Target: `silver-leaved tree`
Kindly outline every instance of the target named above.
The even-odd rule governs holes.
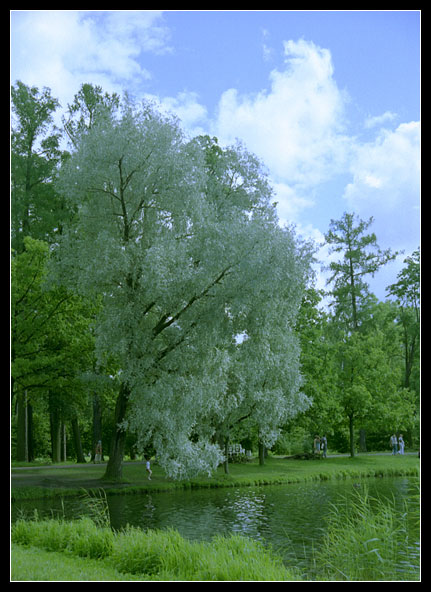
[[[222,150],[216,139],[205,136],[186,140],[177,121],[162,115],[147,104],[137,106],[125,97],[118,112],[101,109],[92,127],[80,133],[71,156],[60,172],[56,189],[67,198],[77,214],[57,245],[57,277],[74,289],[103,299],[103,307],[94,324],[99,358],[106,356],[116,360],[120,385],[115,410],[115,426],[105,478],[120,479],[126,431],[133,430],[142,448],[151,441],[167,474],[179,479],[215,468],[224,457],[216,433],[233,412],[235,405],[251,415],[269,442],[281,423],[309,404],[300,391],[298,348],[293,326],[304,286],[310,272],[311,249],[298,241],[292,230],[280,228],[271,199],[271,188],[258,160],[239,145]]]

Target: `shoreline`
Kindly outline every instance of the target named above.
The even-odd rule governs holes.
[[[267,458],[264,466],[259,466],[256,460],[245,464],[231,464],[229,474],[225,475],[220,467],[212,477],[203,476],[184,481],[172,481],[165,477],[160,467],[154,465],[152,482],[147,481],[144,474],[145,468],[141,461],[124,462],[123,480],[119,482],[109,482],[102,480],[104,464],[92,465],[68,465],[41,467],[30,467],[12,468],[11,477],[11,501],[49,498],[59,496],[66,497],[81,496],[84,490],[105,490],[107,495],[117,495],[164,492],[178,490],[286,484],[310,481],[321,481],[336,479],[394,476],[420,476],[420,459],[414,454],[408,454],[403,457],[383,453],[374,455],[368,454],[353,457],[333,456],[318,460],[289,460],[278,457]],[[86,476],[86,470],[92,475]]]

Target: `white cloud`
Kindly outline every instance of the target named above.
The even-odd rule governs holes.
[[[207,109],[199,101],[199,97],[196,92],[183,92],[177,93],[177,97],[166,97],[162,98],[148,93],[144,94],[143,98],[155,103],[160,110],[166,113],[172,114],[178,117],[185,132],[191,137],[208,133],[208,116]]]
[[[277,210],[281,225],[289,224],[295,221],[300,220],[301,214],[304,210],[312,207],[315,202],[311,197],[302,196],[296,192],[294,188],[283,182],[273,182],[272,185],[275,195],[274,201],[277,202]]]
[[[196,92],[180,92],[170,98],[145,95],[145,83],[152,75],[145,67],[145,52],[160,54],[171,52],[168,29],[163,25],[162,13],[158,11],[49,11],[11,11],[11,68],[14,82],[18,79],[29,85],[49,87],[65,108],[84,81],[99,84],[107,92],[121,92],[124,88],[134,94],[156,100],[162,109],[175,113],[181,120],[186,131],[191,135],[206,133],[217,136],[222,144],[230,144],[238,138],[266,164],[274,189],[281,223],[295,223],[300,233],[310,237],[320,237],[320,231],[310,225],[303,225],[304,216],[322,199],[325,207],[329,199],[322,185],[348,173],[352,177],[344,192],[345,204],[364,218],[373,215],[376,221],[373,227],[382,246],[411,250],[417,246],[419,219],[419,126],[418,122],[402,123],[393,131],[381,127],[395,121],[398,116],[389,110],[378,116],[368,116],[363,127],[376,135],[375,140],[364,143],[347,132],[346,111],[349,98],[337,85],[330,51],[304,39],[285,41],[283,45],[284,65],[270,72],[267,87],[252,94],[245,94],[231,87],[221,94],[216,113],[209,115]],[[267,30],[261,30],[263,57],[267,64],[277,56],[270,44],[270,35]],[[335,202],[340,202],[340,218],[344,208],[341,191],[331,197],[331,212],[336,210]]]
[[[390,111],[386,111],[386,112],[379,116],[369,117],[366,119],[364,125],[366,129],[370,129],[374,127],[381,126],[385,123],[393,121],[397,118],[397,114]]]
[[[284,42],[285,65],[283,69],[271,71],[269,79],[269,88],[252,95],[242,95],[235,89],[229,89],[222,94],[212,132],[224,143],[230,143],[239,138],[244,141],[248,149],[258,155],[268,168],[276,186],[282,190],[276,195],[282,209],[295,214],[295,222],[302,208],[307,208],[312,203],[309,196],[314,188],[345,168],[350,142],[344,131],[344,116],[347,97],[338,87],[333,77],[333,67],[330,50],[318,48],[314,43],[300,40]]]
[[[420,122],[411,122],[399,125],[394,131],[381,130],[374,142],[356,145],[350,168],[353,176],[352,182],[346,186],[344,196],[350,208],[364,218],[372,215],[375,219],[374,229],[381,243],[397,248],[413,249],[417,246],[419,222],[420,188]]]
[[[14,81],[20,80],[29,85],[48,86],[64,106],[71,101],[83,82],[99,83],[107,92],[120,91],[124,88],[132,90],[152,75],[139,63],[143,52],[161,53],[170,51],[167,41],[168,35],[167,29],[159,25],[161,13],[157,11],[104,11],[42,10],[38,11],[12,11],[11,22],[11,67]]]

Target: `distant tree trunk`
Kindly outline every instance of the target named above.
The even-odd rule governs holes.
[[[77,463],[86,463],[85,458],[83,452],[79,424],[76,415],[71,421],[72,430],[74,446],[76,455]]]
[[[27,402],[27,453],[28,461],[34,461],[35,457],[34,445],[33,430],[33,409],[31,404]]]
[[[62,446],[61,451],[61,460],[66,462],[67,458],[67,447],[66,428],[66,424],[62,420],[61,427]]]
[[[361,428],[360,431],[360,441],[359,448],[360,452],[367,452],[366,439],[366,430],[363,428]]]
[[[224,468],[224,472],[225,474],[229,474],[229,463],[228,458],[229,442],[229,438],[227,435],[224,440],[224,451],[225,459],[223,463]]]
[[[99,395],[95,392],[93,395],[93,429],[92,440],[91,461],[95,461],[95,452],[96,446],[99,440],[102,441],[102,407],[100,401]],[[102,460],[103,458],[103,447],[102,449]]]
[[[350,456],[353,457],[355,456],[354,443],[354,418],[353,414],[352,414],[348,416],[349,418],[349,424],[350,444]]]
[[[32,406],[28,403],[27,390],[17,396],[17,437],[16,460],[26,462],[34,460],[33,427],[33,421]]]
[[[57,409],[50,412],[50,419],[51,441],[51,450],[52,462],[55,463],[61,462],[61,426],[60,415]]]
[[[110,446],[109,459],[104,477],[105,480],[115,481],[122,479],[122,463],[124,455],[125,442],[126,438],[126,431],[121,425],[125,418],[126,414],[129,396],[129,390],[128,385],[122,384],[118,396],[115,409],[115,429]]]
[[[28,420],[26,396],[26,392],[18,393],[17,400],[17,438],[16,459],[23,462],[28,460]]]
[[[258,445],[259,455],[259,465],[263,466],[265,463],[265,447],[262,441],[259,441]]]

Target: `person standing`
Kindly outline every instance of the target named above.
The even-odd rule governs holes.
[[[99,440],[96,445],[95,452],[95,456],[94,463],[101,462],[102,454],[102,444],[101,440]]]
[[[321,443],[322,457],[325,458],[327,457],[327,440],[326,435],[323,435],[321,439]]]
[[[150,460],[147,460],[146,463],[146,470],[148,474],[148,480],[151,480],[152,471],[150,467]]]
[[[317,435],[316,434],[314,441],[314,452],[320,456],[320,443],[321,445],[320,437]]]
[[[404,455],[404,448],[405,444],[403,439],[403,435],[401,433],[398,439],[398,444],[399,448],[398,453],[402,455]]]
[[[396,455],[397,451],[397,438],[395,434],[391,435],[390,444],[392,448],[392,455]]]

